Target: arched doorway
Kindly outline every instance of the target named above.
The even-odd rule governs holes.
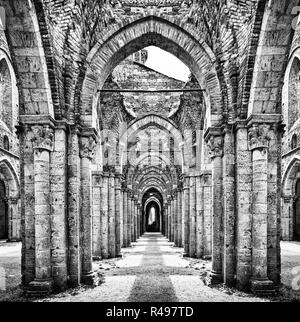
[[[8,206],[6,194],[6,190],[4,182],[1,179],[0,181],[0,239],[8,239]]]
[[[163,201],[163,197],[159,191],[155,188],[149,188],[144,194],[142,200],[143,213],[142,218],[142,233],[149,232],[159,232],[163,233],[163,225],[164,227],[163,218],[162,207]]]
[[[295,192],[294,209],[294,226],[293,224],[294,230],[294,240],[299,241],[300,241],[300,179],[298,179],[296,185]]]
[[[161,216],[160,209],[157,203],[153,201],[146,206],[146,232],[161,232],[161,226],[160,224],[161,220]]]

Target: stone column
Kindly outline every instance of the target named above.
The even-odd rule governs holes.
[[[35,251],[34,247],[35,239],[34,207],[35,209],[34,198],[34,155],[32,137],[33,139],[33,134],[29,125],[20,126],[19,130],[20,138],[20,162],[24,164],[20,169],[20,189],[23,189],[23,193],[21,193],[21,224],[22,230],[21,234],[22,240],[22,255],[21,259],[22,283],[26,288],[34,279],[35,275]]]
[[[120,174],[116,174],[115,179],[115,203],[116,207],[115,208],[115,217],[116,223],[115,221],[116,228],[115,226],[116,239],[116,243],[115,256],[117,257],[121,257],[121,251],[123,235],[123,229],[122,224],[123,220],[121,218],[124,216],[122,215],[123,211],[122,202],[121,189]]]
[[[196,180],[196,254],[196,258],[202,258],[203,256],[203,252],[204,246],[203,242],[204,238],[203,219],[203,188],[201,185],[201,178],[199,175],[195,178]]]
[[[129,246],[128,235],[128,200],[127,189],[123,189],[123,243],[124,247],[128,247]]]
[[[81,250],[82,258],[82,275],[81,280],[83,284],[93,285],[96,277],[92,267],[92,202],[91,198],[92,190],[91,162],[94,156],[96,146],[95,137],[95,133],[91,130],[87,130],[81,134],[80,146],[81,168],[81,212],[80,216],[81,220],[82,238]]]
[[[67,160],[67,144],[66,127],[64,123],[58,123],[55,130],[54,148],[51,157],[50,176],[51,204],[51,251],[52,273],[54,284],[54,291],[59,292],[64,291],[67,287],[68,276],[67,259],[67,210],[67,166],[66,168]]]
[[[211,185],[212,177],[211,173],[203,173],[202,177],[203,193],[203,224],[204,228],[203,237],[203,258],[206,259],[211,259],[212,253],[212,187]]]
[[[174,242],[175,223],[175,206],[174,208],[175,201],[174,197],[172,194],[171,205],[171,214],[170,218],[171,222],[171,228],[170,241],[173,242]]]
[[[223,222],[224,226],[224,258],[223,269],[224,283],[229,286],[233,286],[235,283],[236,263],[235,246],[235,224],[236,218],[235,209],[236,205],[235,192],[235,150],[234,133],[232,127],[227,126],[224,130],[224,146],[223,169],[223,184],[224,206],[224,218]]]
[[[134,232],[135,226],[134,228],[135,216],[135,204],[134,197],[132,194],[131,199],[131,221],[130,225],[131,229],[131,241],[134,242],[135,242]]]
[[[223,238],[222,239],[223,232],[223,188],[222,190],[223,182],[223,137],[221,129],[217,128],[211,128],[207,133],[206,139],[210,148],[210,153],[212,161],[212,231],[212,270],[209,277],[209,283],[214,284],[220,284],[223,280],[222,272]]]
[[[189,203],[189,255],[191,258],[195,257],[196,251],[196,200],[195,181],[195,177],[191,175],[190,180],[190,185],[189,194],[190,198]]]
[[[285,241],[292,241],[293,239],[293,228],[294,206],[294,196],[290,195],[288,196],[284,196],[282,199],[282,207],[281,228],[281,232],[282,240]]]
[[[165,217],[164,232],[165,237],[168,237],[168,202],[165,203],[165,209],[164,207],[165,211],[164,209],[165,215],[164,213]]]
[[[92,219],[93,241],[93,257],[98,258],[96,259],[101,259],[101,209],[100,211],[101,205],[101,191],[102,177],[100,173],[94,173],[92,174],[93,182],[93,189],[92,210]]]
[[[34,155],[34,198],[35,202],[34,207],[35,235],[35,280],[29,284],[29,293],[38,295],[49,294],[52,290],[53,282],[51,268],[51,232],[50,209],[50,152],[53,151],[54,130],[48,125],[32,126]]]
[[[136,243],[138,236],[137,230],[138,232],[138,205],[136,200],[135,203],[135,215],[134,230],[134,239]]]
[[[75,287],[80,284],[81,276],[80,242],[80,181],[81,176],[79,150],[79,129],[75,126],[71,126],[69,136],[68,161],[68,214],[67,218],[68,222],[68,253],[69,287]]]
[[[183,256],[188,257],[190,253],[189,246],[189,238],[190,240],[189,233],[190,235],[189,228],[189,210],[190,212],[189,203],[189,188],[190,190],[189,182],[190,178],[186,176],[184,180],[184,186],[183,191],[184,197],[183,202],[184,222],[184,240],[183,238],[184,246],[184,252]]]
[[[141,236],[141,216],[142,214],[141,205],[139,202],[138,207],[138,215],[137,219],[138,217],[137,224],[137,237],[140,238]]]
[[[171,208],[171,196],[168,201],[168,238],[170,242],[171,240],[171,233],[172,227]]]
[[[178,205],[177,192],[177,188],[174,192],[174,243],[178,248]]]
[[[131,229],[132,223],[131,218],[132,220],[132,204],[131,195],[131,191],[128,191],[128,213],[127,220],[128,218],[127,227],[128,242],[128,246],[130,246],[132,241]]]
[[[115,191],[115,177],[114,173],[110,173],[109,180],[109,222],[108,237],[109,235],[108,242],[109,258],[115,258],[116,252],[115,254],[116,246],[116,218]]]
[[[102,259],[107,259],[108,257],[108,214],[109,210],[108,201],[109,195],[108,197],[109,189],[108,190],[109,182],[109,175],[106,171],[105,173],[104,171],[102,179],[101,198],[101,205],[100,203],[101,209],[101,220],[100,224],[101,228],[101,253]]]
[[[178,233],[178,247],[182,247],[182,212],[182,190],[180,189],[178,189],[177,194],[177,211],[178,217],[177,215],[178,221],[178,227],[177,225]]]
[[[264,293],[269,290],[272,291],[274,288],[273,282],[268,279],[268,262],[267,258],[268,254],[268,175],[268,145],[271,138],[270,135],[270,126],[267,124],[252,124],[248,131],[249,135],[249,146],[252,153],[252,167],[253,179],[252,183],[253,197],[252,209],[253,213],[252,222],[252,269],[251,288],[254,293],[259,294]]]
[[[238,122],[236,129],[236,206],[236,282],[237,289],[246,290],[249,288],[249,281],[251,277],[252,245],[252,214],[251,210],[252,206],[252,161],[251,152],[248,147],[248,131],[246,122]]]

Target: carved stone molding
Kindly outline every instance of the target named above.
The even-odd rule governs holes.
[[[207,142],[207,144],[209,148],[209,152],[211,159],[213,159],[219,157],[223,157],[224,153],[224,138],[221,136],[212,136],[214,135],[210,136]]]
[[[250,150],[260,149],[269,147],[269,143],[274,133],[273,125],[269,124],[253,124],[248,130],[248,136],[249,146]]]
[[[36,149],[42,149],[50,151],[53,151],[54,136],[54,132],[53,128],[48,125],[35,125],[30,127],[30,128],[32,132],[32,138],[33,148]]]
[[[96,142],[94,137],[93,136],[89,136],[87,137],[81,137],[80,144],[80,157],[83,158],[87,158],[91,160],[92,160],[95,154],[96,146]]]

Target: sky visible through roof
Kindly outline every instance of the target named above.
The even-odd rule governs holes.
[[[148,52],[148,59],[145,65],[155,70],[168,76],[182,81],[187,82],[190,74],[191,73],[188,67],[181,61],[173,55],[155,46],[145,48]]]

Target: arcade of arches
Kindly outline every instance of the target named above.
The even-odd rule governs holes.
[[[177,246],[184,248],[184,256],[212,259],[212,269],[208,276],[208,282],[214,284],[222,283],[259,294],[271,294],[280,283],[280,240],[300,240],[300,101],[299,84],[300,62],[300,33],[294,8],[300,5],[298,0],[210,1],[156,0],[78,0],[59,1],[25,0],[0,1],[0,239],[22,240],[22,282],[28,294],[41,295],[79,285],[96,283],[96,275],[93,271],[93,258],[102,259],[120,257],[122,247],[128,247],[146,232],[161,232]],[[146,66],[148,46],[156,46],[176,56],[191,70],[191,76],[186,83],[160,73]]]

